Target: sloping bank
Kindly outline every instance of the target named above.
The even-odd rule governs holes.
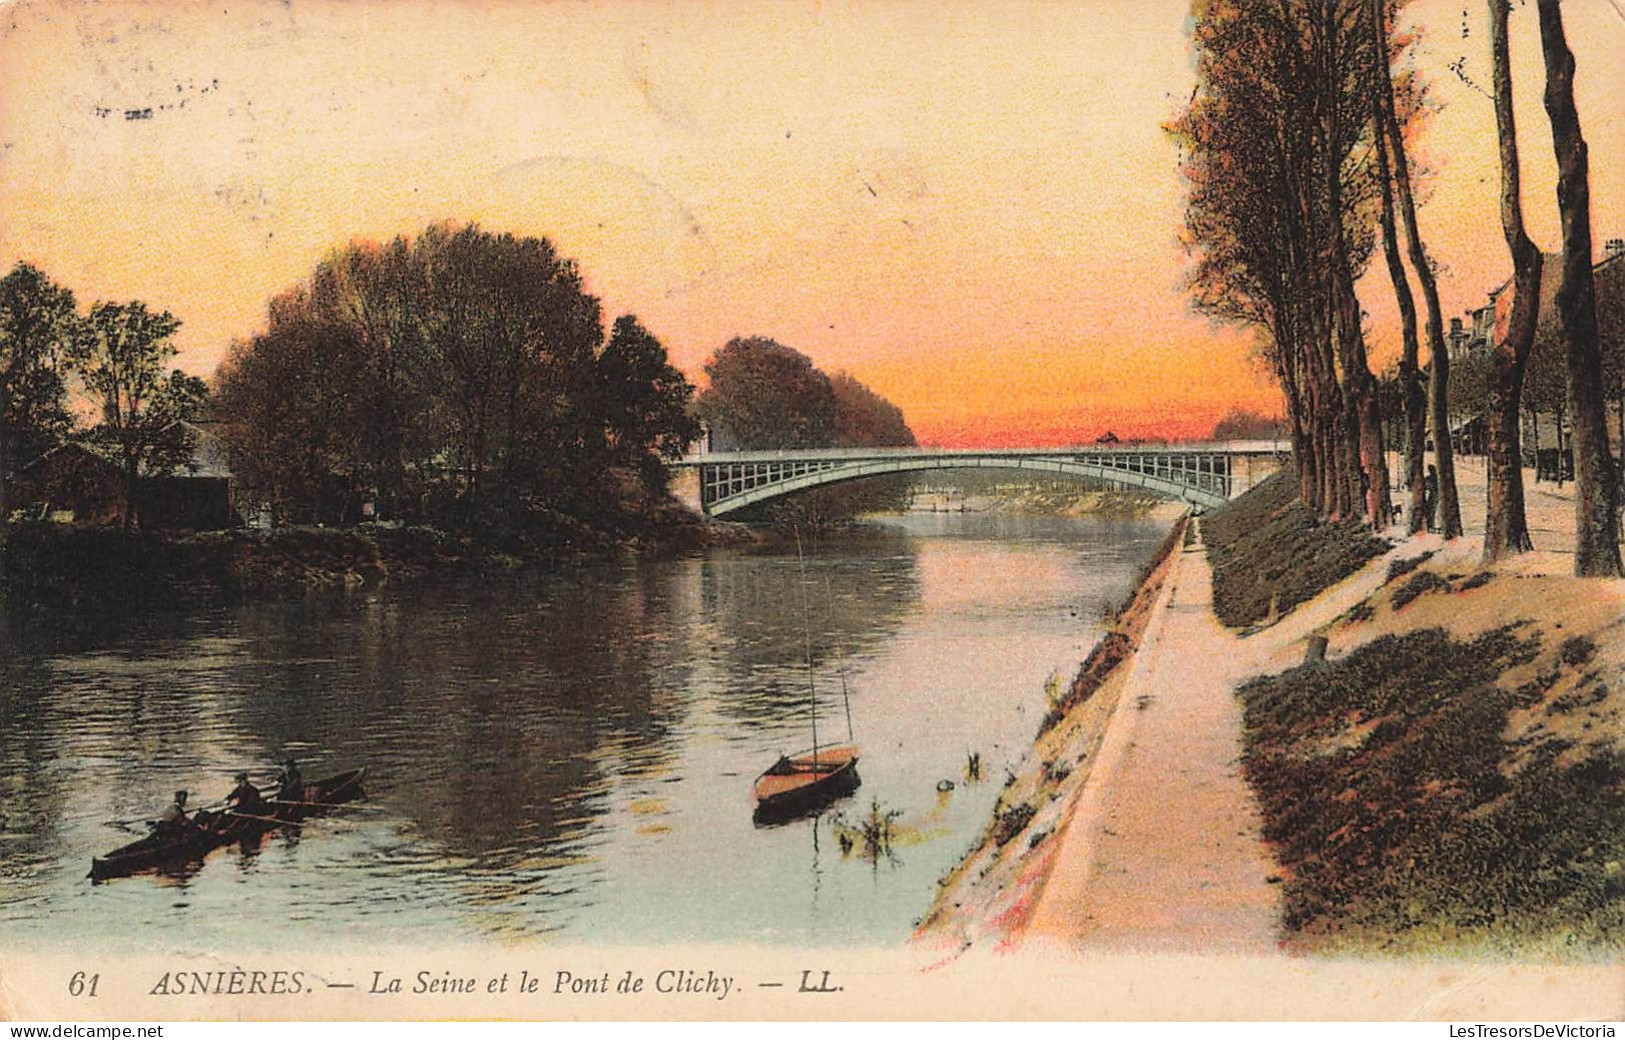
[[[1625,650],[1625,583],[1542,574],[1535,556],[1485,571],[1477,565],[1478,541],[1422,536],[1388,543],[1348,526],[1312,524],[1287,483],[1278,479],[1201,522],[1212,574],[1212,626],[1207,638],[1224,658],[1214,671],[1235,678],[1242,713],[1229,722],[1261,822],[1262,865],[1277,896],[1277,941],[1288,949],[1323,954],[1618,961],[1625,938]],[[1031,760],[1005,794],[982,842],[947,880],[920,936],[958,946],[1020,939],[1037,902],[1100,900],[1112,883],[1058,893],[1051,882],[1057,838],[1065,839],[1080,783],[1107,731],[1134,721],[1121,704],[1145,697],[1120,667],[1040,738]],[[1185,817],[1217,848],[1230,828],[1167,800],[1151,811],[1150,830]],[[1144,937],[1146,915],[1128,906],[1122,934]],[[1144,874],[1155,864],[1130,852],[1125,871]],[[1305,664],[1306,652],[1324,639],[1326,659]],[[1199,949],[1207,937],[1190,930],[1181,940]],[[1102,819],[1086,819],[1083,833],[1106,827]]]
[[[1107,726],[1124,692],[1126,663],[1146,633],[1179,547],[1184,543],[1190,520],[1181,516],[1144,568],[1133,594],[1043,720],[1033,748],[1000,795],[988,826],[959,865],[942,881],[937,898],[917,929],[917,940],[960,947],[986,941],[1002,942],[1021,931],[1049,874],[1059,842],[1052,840],[1069,819],[1071,808],[1106,735]]]

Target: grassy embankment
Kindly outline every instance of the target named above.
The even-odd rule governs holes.
[[[1350,523],[1317,525],[1296,494],[1296,484],[1288,473],[1274,476],[1202,521],[1202,530],[1213,571],[1213,609],[1223,624],[1236,628],[1271,623],[1388,550],[1389,544],[1359,525]]]
[[[1124,663],[1140,643],[1173,560],[1184,541],[1189,520],[1178,520],[1150,560],[1142,567],[1129,600],[1108,619],[1110,626],[1069,684],[1056,688],[1029,755],[1007,781],[986,827],[961,862],[941,882],[937,897],[916,931],[919,939],[961,947],[985,938],[999,943],[1022,930],[1060,844],[1051,838],[1066,824],[1069,806],[1087,776],[1123,688]]]
[[[1265,833],[1283,870],[1286,935],[1305,951],[1426,955],[1617,956],[1625,943],[1625,764],[1619,691],[1625,683],[1625,592],[1619,583],[1525,574],[1514,564],[1482,571],[1472,545],[1453,543],[1430,553],[1398,548],[1387,566],[1362,576],[1371,593],[1320,633],[1330,640],[1331,658],[1251,681],[1238,690],[1245,704],[1245,770],[1265,814]],[[1215,601],[1223,620],[1236,627],[1257,625],[1350,573],[1367,550],[1356,533],[1333,526],[1313,528],[1289,504],[1290,486],[1263,487],[1203,524],[1215,564]]]

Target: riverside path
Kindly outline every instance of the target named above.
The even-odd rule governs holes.
[[[1271,953],[1277,946],[1281,886],[1269,880],[1276,869],[1262,839],[1260,810],[1240,771],[1242,711],[1233,689],[1254,669],[1252,649],[1222,626],[1212,612],[1212,574],[1202,545],[1186,546],[1169,574],[1109,730],[1063,835],[1063,845],[1027,928],[1028,941],[1057,942],[1077,948],[1163,952]]]

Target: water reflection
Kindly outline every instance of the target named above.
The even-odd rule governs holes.
[[[247,606],[137,622],[95,641],[46,635],[0,658],[0,936],[45,945],[77,942],[272,943],[326,935],[337,941],[440,942],[565,934],[588,941],[895,941],[924,907],[934,883],[984,820],[996,783],[939,794],[939,780],[960,775],[968,750],[985,752],[990,777],[1025,746],[1041,709],[1043,675],[1079,660],[1093,636],[1085,600],[1119,595],[1161,532],[1154,525],[1022,524],[945,517],[909,521],[868,539],[807,545],[803,563],[792,550],[491,576],[450,586]],[[267,772],[282,754],[298,754],[308,775],[369,764],[368,802],[244,848],[219,849],[204,866],[92,888],[82,879],[91,857],[130,840],[176,786],[216,799],[241,767]],[[907,836],[882,871],[847,869],[831,814],[763,832],[750,823],[749,782],[779,754],[808,744],[808,645],[822,736],[845,736],[840,674],[848,674],[865,786],[839,809],[856,818],[877,798]]]

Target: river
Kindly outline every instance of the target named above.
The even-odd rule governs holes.
[[[712,942],[844,946],[900,943],[985,823],[1007,772],[1027,749],[1044,712],[1046,677],[1071,674],[1100,633],[1101,612],[1124,596],[1167,527],[1156,522],[914,513],[794,551],[726,551],[662,562],[622,562],[137,619],[86,634],[13,640],[0,657],[0,947],[123,951],[333,945]],[[280,756],[292,754],[310,777],[367,764],[367,801],[181,870],[93,884],[85,878],[92,857],[135,838],[179,786],[206,802],[225,794],[239,768],[265,779]],[[809,647],[821,740],[846,738],[845,676],[863,786],[820,817],[764,828],[751,822],[750,783],[778,754],[810,746]],[[837,835],[875,807],[897,815],[888,851],[843,850]],[[981,753],[982,781],[966,781],[966,757]]]

